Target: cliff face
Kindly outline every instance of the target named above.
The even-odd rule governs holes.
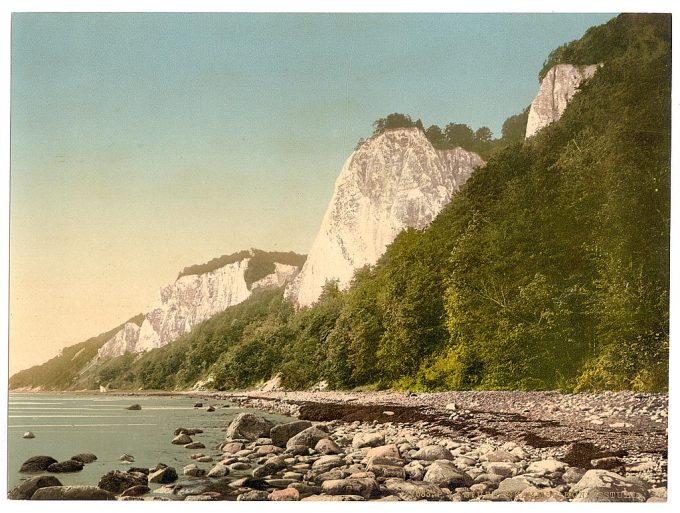
[[[237,262],[232,263],[206,273],[182,276],[173,283],[160,290],[153,309],[146,314],[140,327],[132,323],[128,323],[99,349],[98,358],[118,356],[128,352],[142,352],[166,345],[189,331],[199,323],[226,309],[247,299],[254,290],[260,287],[282,286],[298,273],[299,267],[276,263],[274,272],[255,282],[249,288],[246,282],[245,273],[251,258],[245,258]]]
[[[594,75],[597,70],[597,65],[576,66],[569,64],[559,64],[550,69],[541,83],[538,95],[531,104],[527,122],[526,138],[533,136],[541,129],[559,119],[582,82]]]
[[[309,306],[317,300],[327,280],[338,280],[342,288],[348,286],[355,270],[367,264],[374,264],[400,231],[408,227],[422,228],[429,224],[467,179],[476,167],[485,164],[477,154],[459,148],[443,151],[436,150],[417,127],[386,131],[363,142],[346,161],[336,182],[332,198],[302,271],[286,290],[286,294],[300,307]]]

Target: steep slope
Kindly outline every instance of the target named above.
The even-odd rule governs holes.
[[[336,182],[332,198],[302,271],[285,292],[299,306],[304,307],[312,304],[319,298],[326,281],[338,280],[341,289],[348,286],[355,270],[369,264],[374,264],[397,235],[406,227],[423,228],[428,225],[469,177],[474,168],[485,164],[477,154],[458,148],[442,151],[437,151],[418,128],[402,128],[388,131],[368,139],[347,159]]]
[[[120,326],[80,343],[65,348],[60,351],[59,355],[42,364],[21,371],[11,376],[9,380],[9,389],[13,390],[23,388],[52,390],[57,389],[68,389],[77,378],[80,370],[95,358],[99,349],[108,341],[127,326],[134,326],[138,330],[144,318],[143,314],[139,314]]]
[[[542,80],[538,94],[531,105],[528,117],[526,131],[526,138],[530,138],[543,128],[559,119],[583,81],[593,76],[599,67],[595,64],[580,66],[569,64],[559,64],[551,68]]]

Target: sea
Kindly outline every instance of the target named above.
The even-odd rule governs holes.
[[[174,467],[181,477],[184,465],[197,462],[190,459],[191,454],[201,452],[219,461],[220,452],[215,447],[224,440],[226,427],[239,412],[247,411],[259,414],[277,423],[291,421],[291,418],[250,409],[244,410],[225,401],[211,401],[204,398],[159,395],[139,396],[115,395],[107,393],[88,395],[80,394],[10,393],[8,404],[8,490],[32,475],[19,473],[22,463],[32,456],[45,455],[62,462],[80,453],[93,453],[98,457],[94,463],[86,464],[81,472],[53,474],[65,485],[96,485],[102,476],[113,469],[125,470],[131,466],[150,468],[161,462]],[[204,433],[191,437],[205,445],[205,449],[191,450],[170,443],[177,427],[204,429]],[[133,455],[134,463],[126,465],[119,460],[123,454]],[[135,411],[125,409],[136,402],[143,409]],[[199,467],[209,470],[215,463],[199,463]],[[22,438],[28,430],[36,436],[31,439]],[[214,405],[215,412],[207,412],[207,405]],[[193,407],[198,400],[204,403],[202,408]]]

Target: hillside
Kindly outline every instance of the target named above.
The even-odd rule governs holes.
[[[670,15],[621,15],[604,25],[590,29],[583,38],[555,50],[545,63],[549,70],[554,64],[602,65],[581,87],[560,118],[528,139],[496,150],[426,228],[402,230],[375,265],[358,269],[347,291],[329,281],[315,305],[297,312],[279,289],[257,290],[250,298],[201,324],[175,342],[143,354],[110,359],[89,370],[77,386],[101,383],[121,388],[188,388],[199,382],[218,389],[248,388],[280,372],[286,388],[306,388],[324,379],[337,389],[382,388],[421,390],[478,389],[510,390],[668,390],[668,329],[670,188],[671,58]]]

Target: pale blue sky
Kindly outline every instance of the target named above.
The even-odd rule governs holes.
[[[306,252],[314,238],[340,168],[359,138],[369,136],[375,119],[395,111],[422,118],[425,125],[464,122],[476,128],[485,124],[497,135],[504,120],[530,103],[538,88],[537,73],[551,49],[581,36],[588,27],[608,21],[613,14],[461,15],[77,14],[52,14],[14,14],[12,28],[11,124],[12,140],[10,350],[12,371],[44,360],[59,348],[106,330],[145,308],[158,287],[174,279],[181,267],[249,247]]]

